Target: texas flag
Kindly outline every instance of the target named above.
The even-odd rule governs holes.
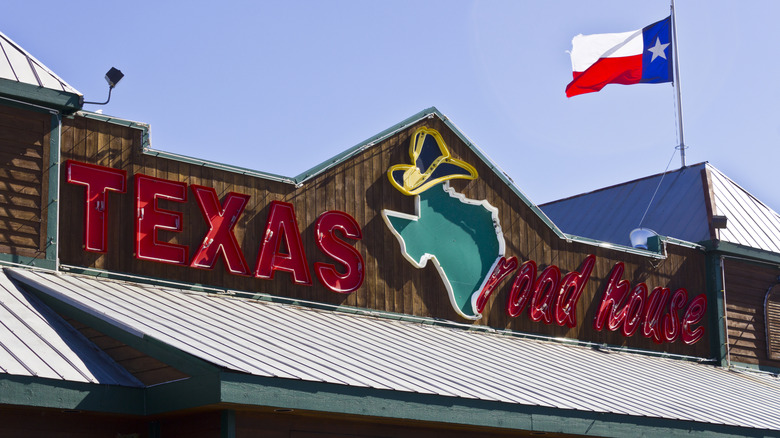
[[[671,16],[639,30],[621,33],[585,35],[578,35],[573,38],[571,56],[573,75],[573,81],[566,86],[567,97],[601,90],[606,85],[612,83],[627,85],[641,83],[656,83],[671,82],[673,78],[672,67]]]

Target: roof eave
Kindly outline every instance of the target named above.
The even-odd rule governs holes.
[[[391,136],[395,133],[406,128],[423,119],[432,117],[436,114],[442,121],[447,119],[435,107],[431,107],[417,113],[381,132],[309,169],[296,176],[294,180],[300,185],[346,160],[353,156]]]
[[[77,94],[64,91],[60,91],[6,79],[0,78],[0,96],[4,97],[13,101],[18,101],[24,103],[29,103],[47,108],[56,110],[65,114],[70,114],[80,110],[83,105],[83,96]]]
[[[780,266],[780,254],[766,250],[720,240],[711,240],[698,243],[703,246],[707,250],[719,255],[726,257],[740,258]]]
[[[368,416],[455,425],[529,431],[539,433],[554,433],[599,436],[762,436],[770,431],[735,426],[629,415],[594,411],[589,411],[481,400],[411,392],[405,392],[274,377],[265,377],[223,371],[220,375],[220,402],[236,405],[269,406],[304,411],[326,412],[331,414]]]

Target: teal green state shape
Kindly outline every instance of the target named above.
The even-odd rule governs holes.
[[[416,195],[416,216],[389,210],[382,211],[385,222],[398,239],[405,257],[417,267],[425,267],[428,260],[433,260],[447,289],[451,303],[459,314],[468,319],[477,319],[481,317],[472,304],[472,295],[480,290],[498,260],[504,253],[504,241],[498,218],[498,211],[487,202],[468,199],[456,192],[446,183]]]

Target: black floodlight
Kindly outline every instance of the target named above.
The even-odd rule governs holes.
[[[107,104],[110,101],[112,89],[120,82],[124,75],[121,71],[113,67],[106,73],[105,78],[109,86],[109,92],[107,100],[104,102],[89,102],[85,101],[84,104],[103,105]]]
[[[106,73],[105,78],[111,88],[115,87],[121,80],[125,75],[119,70],[113,67]]]

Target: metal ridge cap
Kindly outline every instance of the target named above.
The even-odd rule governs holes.
[[[378,143],[397,132],[423,119],[436,115],[446,121],[445,117],[434,107],[430,107],[415,114],[346,150],[318,164],[294,177],[290,177],[197,158],[181,154],[153,149],[146,141],[142,152],[149,155],[181,161],[186,163],[197,164],[231,172],[290,184],[300,187],[308,180],[370,147]],[[76,115],[143,130],[145,135],[149,135],[151,125],[122,118],[81,110],[76,112]]]
[[[185,163],[199,165],[204,167],[208,167],[225,171],[273,181],[296,185],[296,182],[294,178],[287,177],[280,175],[259,171],[232,165],[219,163],[214,161],[206,160],[193,157],[181,154],[157,150],[150,148],[145,148],[143,151],[144,154],[162,158],[170,159]]]
[[[452,129],[455,134],[486,164],[490,167],[490,168],[520,199],[528,207],[559,237],[563,239],[567,239],[567,235],[520,189],[514,182],[511,177],[477,145],[465,134],[461,131],[451,119],[437,111],[437,114],[441,117],[443,122]]]
[[[109,123],[116,124],[127,127],[142,130],[146,139],[142,148],[142,153],[148,155],[175,160],[181,162],[209,167],[239,174],[291,184],[295,184],[294,179],[280,175],[255,170],[198,158],[182,154],[154,149],[150,145],[148,139],[151,128],[149,124],[134,121],[127,119],[81,110],[76,113],[76,115]]]
[[[82,109],[74,113],[75,116],[79,116],[116,124],[137,129],[149,129],[150,125],[146,123],[131,120],[120,117],[108,115]]]
[[[307,181],[334,166],[346,160],[368,148],[382,141],[388,137],[409,126],[423,119],[430,117],[434,114],[445,120],[440,112],[434,107],[429,107],[376,134],[348,149],[310,168],[293,178],[297,183],[300,186]]]

